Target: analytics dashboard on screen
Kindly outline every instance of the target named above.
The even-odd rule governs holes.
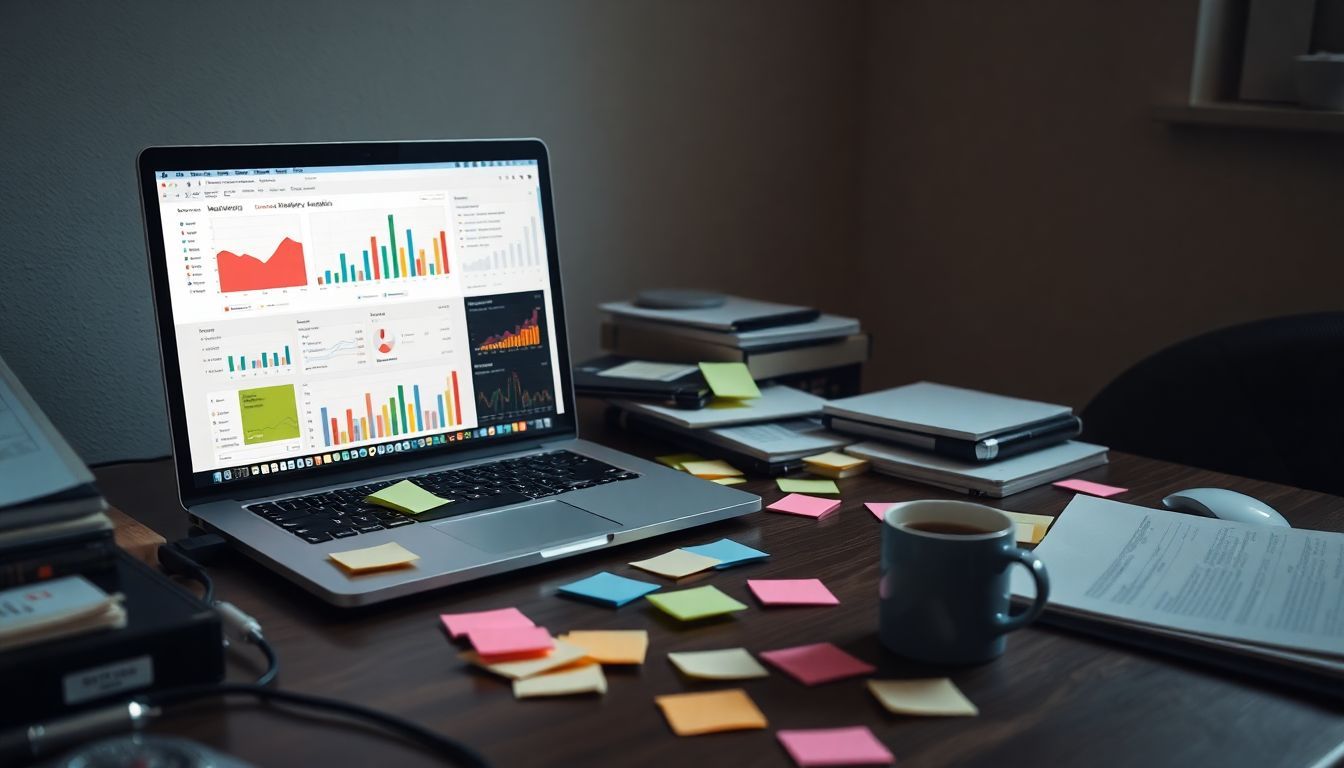
[[[538,169],[535,161],[513,161],[403,165],[165,171],[155,173],[193,472],[212,472],[216,482],[366,456],[465,437],[479,438],[548,426],[550,417],[564,412]]]

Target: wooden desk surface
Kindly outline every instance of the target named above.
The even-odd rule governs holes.
[[[905,766],[1085,765],[1090,766],[1314,766],[1344,742],[1344,712],[1323,702],[1184,663],[1043,627],[1011,634],[1006,655],[984,666],[947,670],[920,667],[883,652],[876,637],[878,524],[861,503],[955,496],[871,474],[841,481],[843,509],[822,522],[767,512],[366,609],[347,611],[331,608],[241,556],[213,568],[218,594],[259,618],[280,656],[282,687],[358,701],[411,718],[472,744],[498,766],[689,765],[792,766],[773,735],[776,729],[868,725]],[[741,683],[769,719],[771,729],[685,738],[673,736],[652,700],[658,694],[736,687],[687,681],[666,660],[666,652],[741,646],[757,651],[828,640],[879,666],[878,678],[949,674],[981,710],[979,718],[914,718],[890,716],[877,705],[859,678],[808,688],[779,673]],[[605,696],[516,701],[507,682],[464,665],[438,625],[437,614],[515,606],[550,630],[648,628],[652,638],[646,664],[630,671],[608,669],[609,691]],[[373,734],[363,725],[336,724],[245,704],[205,704],[163,721],[158,730],[197,739],[259,765],[435,765],[431,756]],[[771,553],[769,561],[688,579],[677,586],[712,584],[753,607],[722,623],[686,628],[671,623],[641,600],[614,611],[554,596],[555,587],[602,570],[653,581],[625,563],[726,536]],[[1230,487],[1266,500],[1298,527],[1344,531],[1344,499],[1113,453],[1110,465],[1080,476],[1132,489],[1118,499],[1154,507],[1171,490],[1199,486]],[[171,467],[167,461],[106,467],[97,474],[112,503],[171,538],[182,535],[185,525],[176,506]],[[746,578],[821,578],[842,601],[836,608],[761,609],[746,589]],[[670,447],[603,430],[593,403],[582,408],[585,435],[644,456],[672,452]],[[995,503],[1005,509],[1056,515],[1072,495],[1047,485]],[[242,652],[230,656],[231,679],[249,679],[261,671],[260,659]],[[740,487],[761,494],[767,504],[780,496],[772,481],[756,479]]]

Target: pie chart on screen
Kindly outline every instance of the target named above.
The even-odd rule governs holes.
[[[381,327],[377,332],[376,348],[379,353],[384,355],[389,354],[393,351],[396,343],[396,334],[390,330]]]

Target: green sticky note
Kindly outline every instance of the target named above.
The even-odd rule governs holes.
[[[834,481],[828,479],[822,480],[792,479],[778,478],[777,484],[780,491],[788,493],[815,494],[837,494],[841,493]]]
[[[647,595],[645,599],[652,603],[659,609],[681,621],[690,621],[722,615],[746,609],[748,606],[732,598],[713,586],[705,586],[696,588]]]
[[[366,497],[366,501],[372,504],[388,508],[408,514],[419,514],[451,502],[433,494],[408,480],[403,480]]]
[[[700,362],[699,367],[708,385],[717,397],[742,399],[762,397],[760,392],[745,363],[735,362],[718,363]]]

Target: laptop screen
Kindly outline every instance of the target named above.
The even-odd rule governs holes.
[[[160,230],[170,312],[160,311],[160,323],[170,316],[175,355],[164,354],[180,376],[181,415],[191,482],[198,488],[316,474],[340,464],[394,459],[413,452],[501,442],[554,428],[566,410],[561,368],[565,367],[546,226],[549,208],[536,158],[447,162],[193,169],[152,167],[159,221],[147,220]]]

